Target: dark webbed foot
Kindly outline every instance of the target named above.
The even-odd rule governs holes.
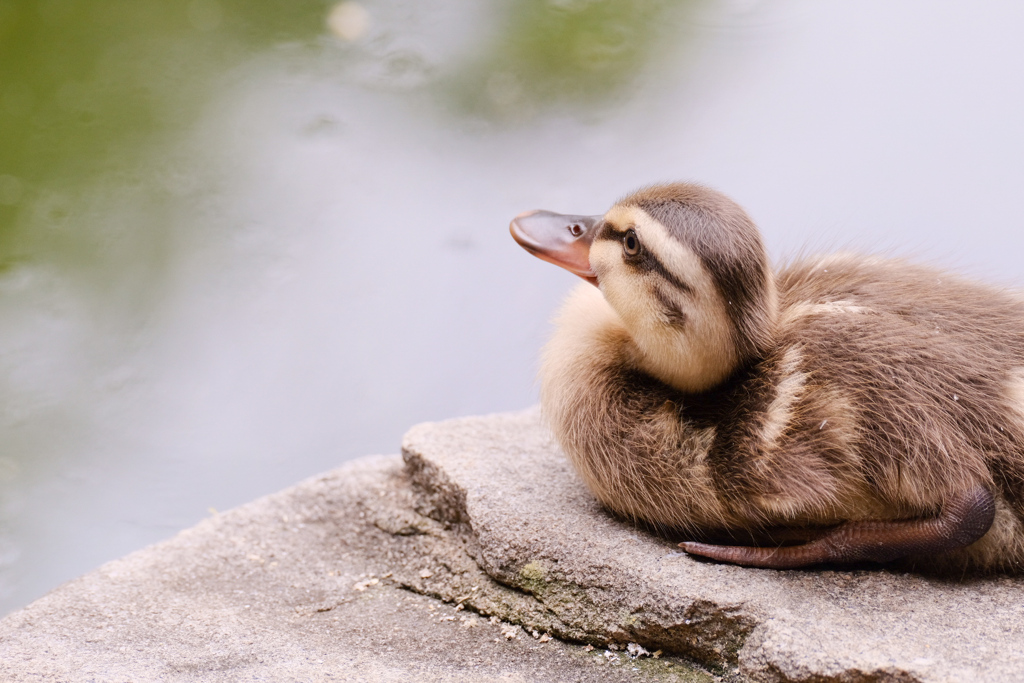
[[[970,545],[986,533],[994,521],[995,507],[992,493],[980,487],[953,497],[946,501],[937,517],[918,520],[848,522],[803,545],[771,547],[722,546],[696,542],[684,542],[679,545],[688,553],[738,565],[779,569],[794,568],[826,563],[887,562],[911,555],[925,555],[942,553]]]

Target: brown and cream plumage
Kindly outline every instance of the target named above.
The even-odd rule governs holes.
[[[721,194],[697,185],[672,184],[646,188],[623,199],[602,216],[566,216],[545,212],[524,213],[512,222],[513,236],[528,250],[589,280],[569,296],[544,354],[541,373],[543,410],[558,440],[589,488],[605,506],[622,516],[706,541],[724,539],[732,546],[693,541],[682,544],[688,552],[738,564],[769,567],[893,560],[939,570],[1020,570],[1024,559],[1024,297],[905,261],[841,254],[807,259],[772,272],[756,226],[741,208]]]

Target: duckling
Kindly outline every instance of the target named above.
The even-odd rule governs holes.
[[[646,187],[620,200],[603,216],[563,215],[545,211],[521,213],[510,224],[512,235],[526,250],[583,278],[557,316],[555,333],[543,351],[540,376],[542,409],[556,438],[587,486],[605,507],[617,515],[692,539],[680,544],[687,553],[737,565],[773,568],[893,561],[930,571],[1020,571],[1024,566],[1024,298],[928,267],[898,260],[843,253],[804,259],[773,272],[757,227],[741,207],[722,194],[700,185],[678,183]]]

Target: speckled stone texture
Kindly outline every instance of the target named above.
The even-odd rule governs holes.
[[[368,457],[278,493],[209,519],[167,541],[132,554],[62,586],[31,605],[0,620],[0,681],[69,683],[299,681],[501,683],[666,681],[710,683],[723,677],[677,657],[638,655],[560,641],[543,632],[529,633],[520,626],[412,590],[396,577],[441,577],[455,569],[480,602],[505,615],[531,599],[496,583],[479,570],[445,526],[413,511],[414,494],[400,457]]]
[[[403,440],[403,457],[369,457],[226,513],[217,515],[171,539],[106,565],[0,621],[0,680],[5,681],[627,681],[1024,681],[1024,580],[1006,577],[954,582],[889,571],[780,571],[737,568],[691,559],[664,540],[612,518],[594,502],[533,411],[418,425]]]

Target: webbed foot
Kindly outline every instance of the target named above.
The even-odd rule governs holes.
[[[697,542],[683,542],[678,545],[688,553],[738,565],[778,569],[795,568],[827,563],[843,564],[859,562],[887,562],[911,555],[939,554],[967,546],[981,538],[992,525],[996,513],[993,495],[986,489],[979,487],[951,498],[945,502],[938,516],[926,519],[895,521],[861,521],[844,523],[816,539],[801,545],[777,547],[752,547],[716,545]]]

